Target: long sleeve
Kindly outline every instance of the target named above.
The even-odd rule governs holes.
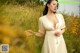
[[[38,23],[39,27],[38,32],[43,33],[41,34],[45,34],[45,29],[42,21],[39,17],[39,22]]]
[[[64,18],[62,14],[60,14],[62,25],[61,24],[61,29],[65,28],[66,27]]]

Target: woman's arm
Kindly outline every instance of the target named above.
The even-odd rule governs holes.
[[[35,36],[41,37],[46,33],[41,32],[37,31],[39,32],[35,32],[31,30],[26,30],[25,33],[30,36],[31,35],[35,34]]]
[[[65,28],[63,28],[63,29],[55,31],[55,35],[58,36],[59,36],[65,32]]]
[[[29,33],[34,34],[39,37],[43,37],[41,36],[45,35],[45,31],[46,33],[45,28],[43,22],[42,16],[41,18],[40,16],[38,23],[38,32],[35,32],[31,30],[27,30]]]
[[[61,34],[63,34],[65,32],[66,28],[65,21],[63,15],[61,13],[61,18],[63,25],[62,23],[61,30]]]
[[[39,37],[44,37],[42,36],[46,34],[41,32],[37,31],[39,32],[34,32],[35,35]]]
[[[66,29],[64,28],[62,29],[61,30],[61,34],[63,34],[64,33]]]

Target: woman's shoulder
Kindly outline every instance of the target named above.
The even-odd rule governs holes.
[[[61,18],[62,19],[64,19],[64,17],[62,13],[57,13],[57,16]]]
[[[61,19],[59,20],[64,20],[64,17],[62,13],[57,13],[57,16]]]
[[[60,16],[63,16],[62,13],[57,12],[56,14]]]
[[[46,15],[42,15],[44,16],[39,17],[39,20],[45,20],[43,19],[47,16]]]

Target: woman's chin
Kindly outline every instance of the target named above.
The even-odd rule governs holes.
[[[57,13],[55,12],[57,11],[53,12],[53,13]]]
[[[56,13],[56,10],[54,10],[53,13]]]

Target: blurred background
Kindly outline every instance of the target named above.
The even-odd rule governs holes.
[[[46,2],[46,0],[0,0],[0,44],[9,44],[9,53],[40,53],[41,51],[42,46],[44,38],[43,36],[43,38],[37,37],[33,34],[33,36],[26,36],[30,34],[25,34],[25,32],[23,31],[30,29],[34,30],[32,31],[37,31],[38,29],[38,20],[41,15],[42,17],[42,11],[43,13],[44,6]],[[65,33],[64,32],[64,37],[68,51],[68,53],[80,53],[80,2],[79,2],[80,0],[64,0],[66,1],[62,0],[59,0],[59,5],[58,12],[62,13],[64,17],[66,24],[66,28],[67,26]]]

